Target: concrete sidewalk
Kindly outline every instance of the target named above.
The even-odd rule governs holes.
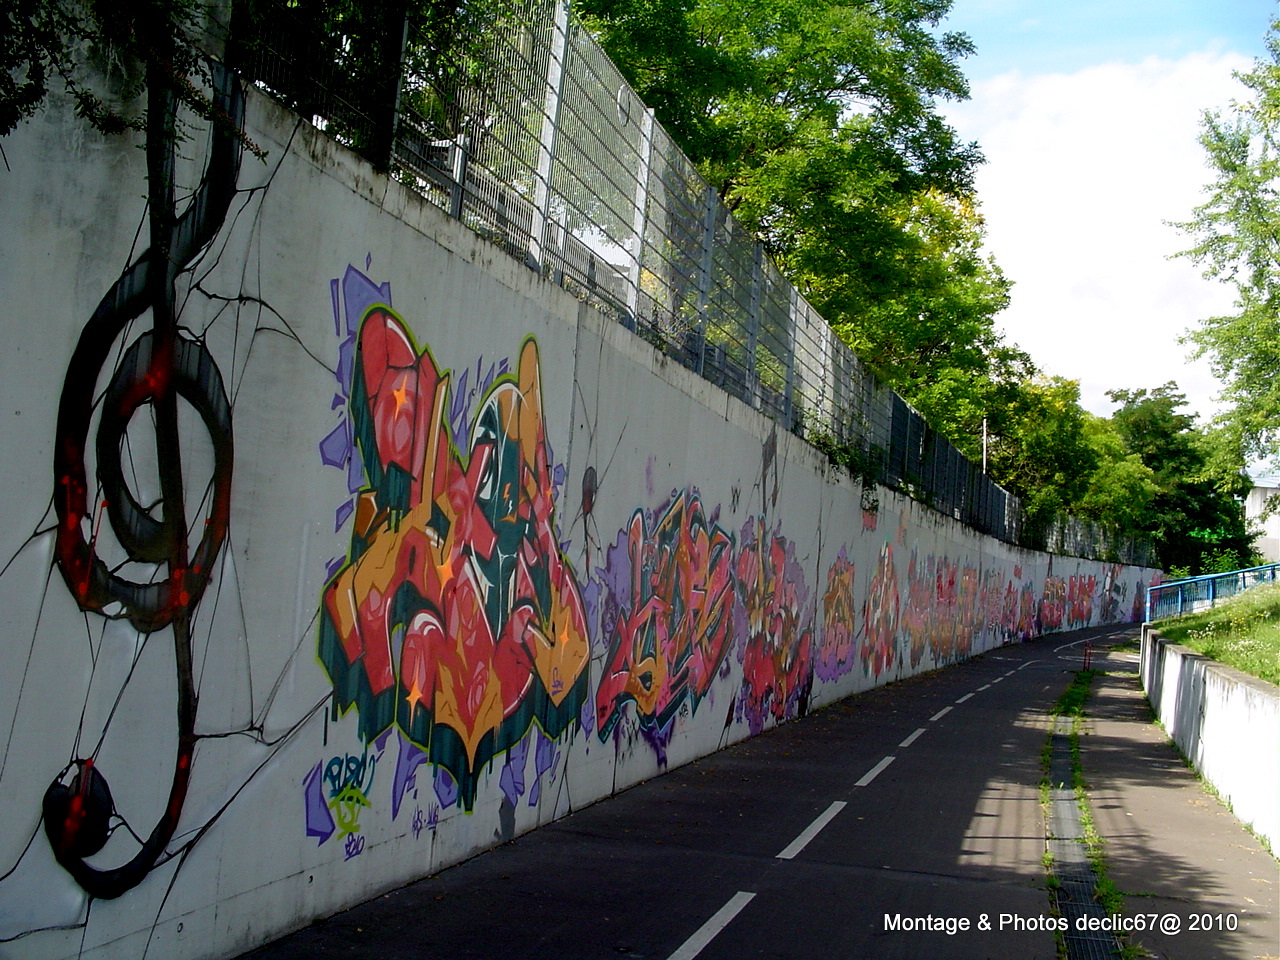
[[[1096,649],[1095,668],[1106,672],[1095,677],[1086,707],[1087,723],[1080,739],[1081,759],[1096,827],[1105,840],[1108,875],[1125,897],[1126,916],[1153,915],[1158,929],[1131,934],[1130,941],[1156,957],[1174,960],[1250,960],[1280,957],[1280,866],[1253,835],[1212,795],[1188,767],[1154,718],[1139,684],[1137,651],[1127,641],[1138,636],[1138,630],[1107,639],[1104,644],[1123,644],[1123,650]]]

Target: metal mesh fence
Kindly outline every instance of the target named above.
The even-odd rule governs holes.
[[[666,354],[802,437],[857,461],[859,477],[894,487],[994,537],[1040,549],[1140,563],[1150,562],[1149,544],[1115,541],[1091,525],[1061,517],[1047,529],[1029,530],[1017,499],[994,483],[866,368],[769,260],[665,132],[562,0],[470,0],[352,5],[332,0],[240,0],[234,21],[234,64],[264,90],[536,271],[598,306]]]

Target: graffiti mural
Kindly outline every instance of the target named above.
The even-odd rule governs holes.
[[[318,838],[318,844],[324,844],[336,833],[343,842],[345,859],[349,860],[363,852],[366,840],[361,832],[360,817],[363,810],[372,806],[370,798],[377,768],[385,747],[385,738],[376,745],[376,752],[371,755],[367,747],[358,755],[348,753],[332,757],[326,762],[317,763],[304,779],[304,797],[306,813],[306,834]]]
[[[828,683],[834,681],[852,670],[855,658],[855,639],[857,631],[854,591],[855,565],[847,558],[846,549],[842,547],[835,561],[828,570],[826,591],[823,596],[823,638],[815,669],[817,676]]]
[[[901,603],[897,573],[893,558],[892,543],[885,542],[881,550],[875,573],[872,577],[864,607],[865,630],[861,653],[864,670],[868,676],[877,678],[897,661],[897,639]]]
[[[1064,578],[1050,574],[1045,579],[1039,606],[1040,615],[1037,632],[1045,630],[1053,631],[1061,629],[1066,615],[1067,597],[1067,584]]]
[[[968,655],[984,621],[984,603],[981,596],[981,579],[975,566],[954,564],[948,558],[929,556],[920,561],[914,550],[908,572],[908,601],[902,615],[903,629],[908,638],[912,667],[920,663],[926,649],[931,652],[936,664]]]
[[[737,563],[737,591],[745,610],[747,637],[742,658],[743,676],[738,712],[753,734],[759,733],[770,719],[777,723],[807,713],[813,677],[812,608],[807,609],[808,593],[792,542],[777,534],[767,534],[764,519],[758,518],[748,523],[742,533],[743,545]]]
[[[1004,620],[1005,582],[1003,572],[999,568],[987,567],[982,576],[981,601],[983,629],[992,635],[1005,639],[1009,638],[1004,629]]]
[[[1117,622],[1124,615],[1123,606],[1127,597],[1128,584],[1124,583],[1121,579],[1123,572],[1123,565],[1116,563],[1105,565],[1102,586],[1100,591],[1101,607],[1100,616],[1103,623]]]
[[[928,645],[935,625],[933,618],[934,585],[927,569],[923,568],[915,550],[913,550],[907,573],[907,599],[902,615],[902,628],[907,638],[911,666],[918,666]]]
[[[125,620],[143,636],[169,631],[177,669],[177,745],[166,803],[152,829],[134,828],[116,807],[108,781],[92,754],[72,757],[50,784],[42,803],[43,829],[57,861],[91,897],[115,899],[140,883],[165,854],[184,806],[196,750],[197,690],[193,671],[192,634],[194,614],[215,572],[228,530],[233,457],[230,405],[217,364],[202,341],[179,328],[177,278],[220,231],[235,192],[242,146],[236,134],[243,121],[243,95],[235,76],[219,66],[214,71],[216,108],[232,122],[215,130],[205,178],[183,212],[177,215],[172,180],[160,168],[172,169],[174,145],[149,155],[149,173],[156,186],[150,218],[153,244],[126,269],[107,292],[84,327],[68,365],[59,404],[54,459],[55,563],[80,610],[115,620]],[[197,411],[213,451],[213,467],[202,518],[188,518],[178,399]],[[130,425],[134,420],[151,422],[160,484],[158,503],[142,504],[135,494],[136,467],[122,462],[130,446]],[[88,858],[102,850],[120,826],[137,840],[126,863],[112,867],[89,864]],[[117,341],[149,310],[152,326],[125,348]],[[109,357],[116,362],[105,392],[99,393],[99,377]],[[122,556],[111,556],[104,533],[104,517]],[[85,457],[97,456],[96,487],[92,486]],[[95,411],[98,415],[95,442],[88,437]]]
[[[1069,628],[1088,626],[1092,622],[1094,609],[1093,604],[1097,583],[1096,575],[1077,575],[1069,576],[1067,586],[1067,621]]]
[[[575,726],[587,691],[589,646],[582,598],[555,534],[554,488],[543,416],[538,348],[532,338],[523,344],[515,371],[494,378],[468,424],[450,404],[450,374],[439,370],[429,352],[416,347],[405,325],[388,306],[371,306],[363,317],[352,365],[351,424],[365,483],[356,500],[350,555],[324,592],[319,651],[341,708],[356,707],[361,737],[368,743],[393,727],[454,779],[465,809],[473,808],[480,769],[524,738],[534,724],[554,740]]]
[[[627,530],[609,550],[604,575],[608,590],[604,613],[608,650],[596,698],[598,735],[604,741],[614,729],[627,702],[633,704],[640,724],[652,740],[660,735],[685,703],[695,713],[721,668],[735,635],[733,537],[707,517],[698,494],[687,490],[675,496],[653,524],[637,509]]]
[[[1014,632],[1017,637],[1023,640],[1027,640],[1039,635],[1040,630],[1037,618],[1037,603],[1033,586],[1029,583],[1022,585],[1018,592],[1017,605],[1017,618],[1014,625]]]

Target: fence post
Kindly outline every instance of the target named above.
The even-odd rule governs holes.
[[[452,180],[449,203],[449,214],[453,219],[462,220],[465,202],[470,142],[470,135],[464,130],[458,134],[450,147],[450,175]]]
[[[799,291],[793,286],[789,286],[789,297],[788,323],[785,330],[782,346],[786,351],[785,376],[785,410],[784,415],[787,431],[792,431],[794,427],[795,387],[794,379],[795,349],[799,320]]]
[[[698,317],[696,345],[699,352],[696,361],[696,371],[700,376],[704,375],[706,348],[706,334],[714,261],[714,241],[716,206],[718,198],[715,190],[709,184],[705,187],[703,233],[699,277],[697,312]]]
[[[652,136],[654,113],[651,108],[645,108],[641,118],[641,138],[639,154],[639,167],[635,194],[632,226],[633,242],[632,258],[627,295],[627,308],[633,320],[638,316],[645,236],[647,229],[647,207],[653,143]]]
[[[407,0],[397,0],[384,8],[378,40],[384,47],[382,61],[385,65],[394,62],[396,68],[386,71],[385,86],[374,105],[373,115],[370,119],[373,125],[370,162],[381,172],[389,172],[394,158],[400,100],[402,92],[409,24]],[[385,53],[395,53],[394,61]]]
[[[551,194],[551,182],[564,80],[564,64],[567,47],[569,20],[569,0],[556,0],[551,54],[549,60],[538,156],[530,234],[529,265],[540,272],[545,268],[543,248]]]
[[[760,403],[758,384],[757,355],[762,308],[763,292],[763,247],[757,240],[753,245],[753,262],[748,321],[748,337],[746,363],[746,381],[745,391],[748,395],[744,398],[754,409],[759,409]]]

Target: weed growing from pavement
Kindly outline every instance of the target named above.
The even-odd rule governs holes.
[[[1071,683],[1050,710],[1050,716],[1070,718],[1070,729],[1068,739],[1071,761],[1072,784],[1079,812],[1087,857],[1095,877],[1094,896],[1109,914],[1116,915],[1123,912],[1125,897],[1108,875],[1104,839],[1097,830],[1088,799],[1088,784],[1084,774],[1079,740],[1086,718],[1085,708],[1093,679],[1104,671],[1080,670],[1074,676]],[[1040,784],[1041,807],[1048,822],[1051,792],[1050,767],[1053,751],[1053,734],[1052,729],[1041,751],[1042,778]],[[1135,960],[1146,955],[1142,948],[1130,942],[1127,936],[1119,935],[1124,960]],[[1053,874],[1053,856],[1047,849],[1042,859],[1048,875],[1048,887],[1052,893],[1060,886]],[[1065,943],[1059,942],[1059,955],[1065,956]]]

